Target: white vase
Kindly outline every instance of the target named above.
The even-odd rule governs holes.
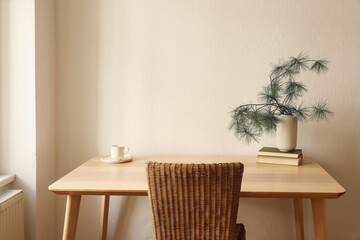
[[[295,150],[297,142],[297,119],[295,116],[289,115],[281,115],[280,117],[279,115],[280,121],[277,126],[276,135],[276,146],[280,151],[285,152],[289,152]]]

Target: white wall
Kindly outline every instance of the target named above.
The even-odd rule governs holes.
[[[55,239],[56,230],[56,201],[55,194],[48,190],[48,186],[56,180],[56,156],[55,133],[56,119],[55,115],[56,111],[56,73],[55,50],[56,39],[55,38],[55,9],[53,0],[35,0],[35,27],[36,67],[36,135],[37,139],[36,150],[37,159],[36,164],[36,231],[38,240],[48,240]]]
[[[62,176],[94,155],[108,153],[111,144],[125,144],[130,146],[132,154],[217,155],[255,155],[260,147],[274,145],[274,136],[265,136],[260,143],[247,146],[237,141],[227,129],[229,118],[228,112],[236,105],[256,100],[258,91],[267,81],[271,63],[277,62],[278,58],[295,55],[304,50],[313,56],[331,60],[330,72],[324,76],[303,75],[310,90],[305,100],[310,103],[325,97],[336,114],[328,123],[313,123],[300,125],[298,142],[305,154],[314,158],[349,191],[339,200],[328,200],[328,218],[330,239],[357,239],[360,235],[358,214],[360,210],[360,190],[357,185],[360,179],[357,171],[360,167],[360,163],[354,150],[360,147],[360,130],[358,120],[360,116],[359,77],[358,59],[360,55],[360,4],[358,0],[342,1],[214,1],[180,1],[60,0],[56,2],[57,82],[56,108],[57,176]],[[272,236],[277,239],[293,239],[295,232],[291,201],[275,199],[241,199],[238,220],[245,223],[249,239],[267,239]],[[111,201],[109,239],[152,239],[151,221],[147,199],[143,197],[113,197]],[[98,239],[99,201],[93,197],[83,197],[77,235],[79,239]],[[314,239],[309,201],[305,201],[306,239]],[[59,223],[63,221],[65,197],[58,197],[57,216]],[[62,235],[62,224],[58,224],[57,239]]]
[[[23,189],[25,198],[25,234],[27,240],[36,239],[35,223],[36,221],[35,213],[36,199],[36,164],[35,149],[36,143],[35,120],[35,53],[34,10],[34,2],[26,0],[0,0],[0,7],[0,105],[0,173],[15,173],[17,178],[11,187]]]

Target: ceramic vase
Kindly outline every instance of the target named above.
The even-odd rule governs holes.
[[[295,150],[297,142],[297,119],[295,116],[289,115],[280,115],[279,117],[280,121],[277,126],[276,135],[276,146],[280,151],[285,152],[290,152],[294,150]]]

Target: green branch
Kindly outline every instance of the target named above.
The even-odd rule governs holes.
[[[269,84],[264,86],[263,90],[259,93],[260,103],[252,103],[240,105],[231,112],[231,121],[229,127],[230,130],[234,131],[236,137],[249,143],[254,140],[258,141],[260,136],[264,133],[275,131],[279,119],[279,115],[295,115],[301,120],[305,121],[310,120],[325,120],[334,115],[333,112],[328,109],[326,101],[323,101],[311,106],[303,107],[302,104],[296,106],[296,101],[300,99],[308,90],[304,84],[296,80],[296,76],[305,71],[311,71],[318,74],[325,73],[328,69],[327,64],[330,63],[326,60],[313,60],[301,52],[297,57],[291,57],[277,65],[273,65],[273,68],[269,77]]]

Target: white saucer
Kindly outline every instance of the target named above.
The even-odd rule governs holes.
[[[107,155],[107,156],[101,158],[102,161],[108,163],[123,163],[132,161],[133,157],[132,155],[126,154],[125,154],[124,158],[117,159],[115,158],[111,158],[111,155]]]

